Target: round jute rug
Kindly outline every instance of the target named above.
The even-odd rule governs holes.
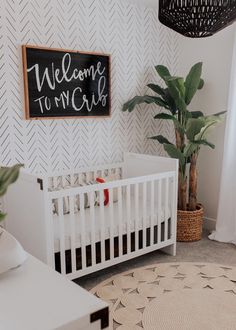
[[[172,330],[236,330],[236,267],[233,267],[207,263],[164,263],[131,270],[121,274],[114,276],[103,282],[91,290],[91,292],[109,304],[110,316],[110,329],[125,330],[137,329],[155,330],[159,329]]]

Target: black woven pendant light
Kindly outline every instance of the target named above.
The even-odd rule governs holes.
[[[188,37],[197,38],[210,36],[236,21],[236,0],[159,0],[159,19],[161,23],[181,34]]]

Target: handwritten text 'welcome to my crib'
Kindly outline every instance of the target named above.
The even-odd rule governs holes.
[[[40,68],[38,63],[27,69],[28,73],[34,70],[36,82],[38,92],[41,93],[45,83],[51,91],[55,91],[57,87],[65,82],[69,83],[72,81],[78,81],[78,84],[86,79],[90,79],[93,81],[97,80],[97,89],[96,93],[90,93],[89,97],[83,89],[79,85],[72,90],[68,89],[61,92],[59,95],[51,97],[43,95],[33,100],[39,105],[42,115],[45,111],[49,111],[54,107],[66,109],[67,107],[71,107],[78,112],[85,109],[89,112],[91,112],[95,106],[100,105],[104,107],[107,105],[108,99],[108,94],[105,94],[107,79],[105,73],[106,67],[102,67],[100,60],[95,64],[81,70],[76,68],[72,71],[70,70],[71,66],[71,55],[67,52],[63,57],[61,63],[61,68],[55,68],[53,62],[50,68],[46,67],[43,72],[43,74],[40,78]]]

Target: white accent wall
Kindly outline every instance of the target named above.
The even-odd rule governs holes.
[[[185,75],[193,64],[199,61],[203,61],[203,77],[205,81],[205,87],[200,91],[198,91],[191,106],[191,110],[200,110],[207,114],[212,114],[223,110],[227,110],[227,106],[233,45],[233,40],[235,24],[217,33],[214,36],[202,39],[192,39],[179,36],[180,49],[179,68],[179,75]],[[215,151],[203,146],[201,151],[198,168],[199,172],[199,183],[198,188],[199,200],[203,203],[205,210],[205,215],[208,220],[215,220],[217,216],[217,212],[223,152],[224,134],[224,124],[212,132],[209,138],[216,146]]]
[[[177,67],[178,59],[178,44],[176,34],[158,23],[157,14],[157,9],[153,7],[153,2],[118,0],[66,0],[62,1],[52,0],[5,0],[0,2],[0,159],[0,163],[7,165],[20,162],[33,171],[40,172],[67,169],[105,163],[120,161],[124,151],[142,152],[154,154],[161,154],[162,150],[158,143],[152,142],[146,137],[156,134],[164,134],[170,138],[174,138],[170,126],[152,120],[152,114],[158,110],[143,108],[130,114],[121,112],[122,104],[136,94],[143,94],[146,90],[145,85],[155,80],[156,76],[153,66],[160,63],[168,65],[173,71]],[[112,88],[112,106],[111,117],[106,119],[93,118],[85,119],[49,120],[27,121],[23,120],[23,86],[21,56],[21,44],[31,44],[35,45],[110,53],[112,60],[111,80]]]
[[[157,8],[158,0],[126,0],[127,2],[132,4],[139,5],[149,6],[155,8]]]

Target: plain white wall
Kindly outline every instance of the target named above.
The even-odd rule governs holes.
[[[191,110],[201,110],[207,114],[212,114],[223,110],[227,110],[227,106],[232,56],[235,24],[219,32],[211,37],[200,39],[192,39],[179,36],[180,47],[179,70],[179,75],[186,75],[192,65],[199,61],[203,61],[203,77],[205,81],[205,87],[200,91],[198,91],[190,106]],[[203,203],[205,210],[205,216],[210,219],[216,219],[220,184],[220,179],[223,153],[224,131],[224,123],[219,126],[211,134],[208,139],[216,145],[215,151],[205,147],[202,148],[199,160],[198,168],[199,172],[198,195],[199,201]]]
[[[128,2],[132,4],[139,5],[143,5],[147,7],[157,7],[158,0],[125,0]]]

